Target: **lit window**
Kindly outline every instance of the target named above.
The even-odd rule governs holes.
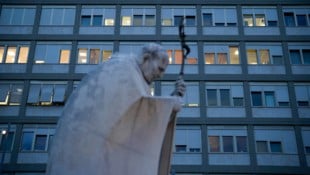
[[[265,26],[266,25],[265,22],[265,15],[261,14],[256,14],[255,17],[255,25],[258,26]]]
[[[257,51],[253,49],[248,49],[247,52],[247,56],[248,64],[257,64]]]
[[[4,47],[0,47],[0,63],[2,63],[4,55]]]
[[[181,50],[175,50],[175,64],[182,64],[183,57],[182,52]]]
[[[227,60],[227,53],[219,53],[217,54],[218,58],[218,64],[227,64],[228,63]]]
[[[214,64],[215,62],[215,54],[213,53],[205,53],[205,64]]]
[[[169,64],[173,64],[173,58],[172,53],[173,55],[173,50],[167,50],[168,57],[169,61]]]
[[[29,48],[30,47],[20,47],[19,55],[18,59],[18,63],[27,63]]]
[[[110,18],[109,19],[105,19],[105,26],[114,26],[114,19]]]
[[[231,64],[239,64],[239,52],[238,47],[232,46],[230,46],[229,49],[230,63]]]
[[[131,17],[129,16],[123,16],[122,19],[122,26],[131,26]]]
[[[268,49],[261,49],[263,50],[259,50],[260,60],[261,64],[270,64],[269,51]]]
[[[86,64],[87,62],[87,49],[83,49],[81,48],[79,49],[78,58],[78,64]]]
[[[90,62],[88,63],[93,64],[98,64],[99,62],[100,53],[100,49],[90,49]]]
[[[210,136],[208,137],[209,139],[209,144],[210,152],[220,152],[220,143],[219,136]]]
[[[162,22],[162,26],[172,26],[172,19],[163,19]]]
[[[253,19],[252,15],[243,15],[244,21],[244,25],[247,26],[252,27],[253,25]]]
[[[63,64],[68,64],[70,59],[70,50],[61,50],[60,53],[61,51],[60,56],[60,63]]]
[[[16,51],[16,47],[8,47],[6,58],[6,63],[15,63]]]
[[[110,50],[103,50],[102,53],[103,57],[102,55],[102,62],[104,62],[110,59],[112,55],[112,51]]]

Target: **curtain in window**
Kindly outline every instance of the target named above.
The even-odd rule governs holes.
[[[220,147],[219,136],[210,136],[208,137],[209,139],[209,144],[210,152],[220,152]]]
[[[205,53],[205,64],[214,64],[215,62],[214,63],[215,59],[215,54],[213,53]]]
[[[218,64],[227,64],[228,63],[227,60],[227,53],[219,53],[217,54],[218,58]]]

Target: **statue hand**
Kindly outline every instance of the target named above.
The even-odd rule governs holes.
[[[186,91],[186,88],[185,83],[182,77],[181,76],[176,80],[175,85],[175,89],[171,95],[174,96],[176,96],[183,97]]]

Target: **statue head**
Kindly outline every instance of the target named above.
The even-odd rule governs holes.
[[[151,84],[154,80],[162,77],[167,67],[168,63],[168,57],[167,52],[159,45],[154,43],[150,43],[152,44],[145,45],[142,49],[141,53],[138,55],[137,60],[139,67],[141,70],[144,77],[144,78],[148,84]]]

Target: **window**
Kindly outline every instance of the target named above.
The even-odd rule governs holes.
[[[281,142],[275,141],[271,141],[270,144],[270,150],[271,152],[280,153],[282,152],[282,146]]]
[[[20,145],[20,150],[23,151],[33,151],[46,152],[48,149],[52,140],[53,136],[55,132],[55,126],[44,125],[40,126],[38,124],[35,128],[33,125],[25,125],[23,130],[21,146]]]
[[[110,59],[112,55],[112,51],[113,47],[112,44],[100,43],[85,43],[85,44],[81,42],[78,46],[78,57],[77,64],[98,64],[106,61]]]
[[[256,151],[259,153],[269,153],[267,152],[276,153],[280,153],[284,152],[282,150],[282,143],[279,141],[256,141]]]
[[[264,153],[268,152],[268,150],[267,141],[256,141],[256,151],[259,153]]]
[[[229,46],[217,45],[207,46],[206,44],[205,49],[205,64],[240,64],[239,59],[239,50],[237,46]]]
[[[285,12],[284,14],[284,18],[286,26],[289,27],[294,27],[295,26],[295,22],[294,13],[289,12]]]
[[[234,151],[233,142],[233,137],[231,136],[225,136],[221,137],[223,138],[223,152],[232,152]]]
[[[27,63],[28,60],[29,46],[21,45],[0,45],[0,63],[14,64],[19,63],[17,64],[22,64]]]
[[[169,62],[169,64],[182,64],[183,55],[182,54],[182,50],[177,50],[179,49],[172,50],[171,49],[167,50],[167,51]],[[197,58],[193,57],[189,57],[189,60],[184,60],[186,61],[188,61],[184,63],[191,64],[198,64]],[[189,61],[190,60],[192,61]]]
[[[164,6],[162,7],[161,16],[162,22],[162,26],[179,26],[180,23],[183,17],[184,21],[183,21],[185,26],[196,26],[196,15],[195,17],[196,12],[195,7],[191,6],[189,6],[185,8],[173,8],[173,6]]]
[[[247,56],[248,64],[257,64],[257,51],[252,49],[248,49],[247,52]]]
[[[270,64],[269,50],[267,49],[261,49],[263,50],[259,50],[260,59],[260,63],[263,64]]]
[[[252,105],[255,106],[262,106],[263,105],[262,102],[262,93],[260,92],[251,92],[252,100]]]
[[[208,139],[209,137],[209,142],[210,152],[220,152],[220,145],[219,136],[209,136]]]
[[[310,64],[310,49],[299,49],[301,50],[294,49],[290,49],[289,51],[291,64]]]
[[[185,25],[188,26],[195,26],[196,25],[195,16],[186,16],[185,19]]]
[[[263,93],[265,93],[265,103],[267,107],[274,107],[275,105],[275,97],[274,92],[270,92],[268,91]]]
[[[245,26],[250,26],[250,27],[254,26],[253,18],[252,15],[243,15],[244,23]]]
[[[0,83],[0,105],[20,105],[23,93],[23,84],[21,83],[16,83],[2,82],[4,83]]]
[[[228,26],[231,27],[235,27],[237,24],[237,16],[236,9],[232,7],[215,7],[217,8],[202,7],[201,12],[202,10],[202,25],[207,27],[210,26],[224,27]]]
[[[34,23],[35,14],[36,10],[34,6],[4,6],[6,5],[2,6],[0,18],[0,25],[33,25]]]
[[[193,126],[180,126],[180,125],[176,127],[174,138],[174,146],[175,150],[173,150],[177,153],[190,153],[188,152],[195,153],[201,153],[201,131],[199,127]]]
[[[251,14],[244,14],[243,17],[244,21],[244,25],[249,27],[258,26],[266,26],[265,19],[265,15],[263,14],[255,14],[254,16]]]
[[[295,91],[297,103],[298,107],[309,107],[310,95],[310,85],[304,84],[295,84]]]
[[[305,146],[305,152],[306,154],[310,154],[310,146]]]
[[[251,92],[252,100],[252,105],[255,106],[262,106],[271,107],[275,107],[275,97],[274,92],[270,91],[266,91],[262,93],[263,92],[257,92],[253,91],[255,92]],[[264,105],[263,102],[263,97],[264,99]],[[262,96],[263,95],[265,96]]]
[[[70,59],[71,45],[71,43],[65,44],[67,43],[38,43],[36,47],[34,61],[35,59],[35,64],[68,64]]]
[[[267,49],[253,49],[251,48],[247,49],[247,60],[248,64],[259,64],[263,65],[268,64],[283,64],[283,56],[281,55],[275,55],[277,54],[281,54],[282,50],[277,47],[279,46],[271,46],[269,47],[273,50]],[[255,46],[252,47],[255,48]]]
[[[43,6],[42,8],[42,12],[41,16],[40,25],[74,25],[75,17],[75,7],[73,6],[63,6],[55,7],[47,6]]]
[[[237,146],[236,144],[237,148],[237,152],[246,152],[248,151],[247,144],[247,137],[245,136],[236,136]]]
[[[93,27],[110,26],[114,26],[115,14],[115,7],[109,6],[101,6],[97,5],[96,7],[92,6],[82,6],[81,19],[81,26],[84,27]]]
[[[258,26],[266,26],[265,21],[265,15],[263,14],[255,14],[255,25]]]
[[[209,82],[211,83],[206,83],[206,100],[207,106],[218,106],[222,107],[235,106],[243,106],[243,88],[241,84],[237,83],[221,83]]]
[[[47,106],[54,105],[64,105],[65,99],[65,94],[67,87],[67,82],[38,82],[32,81],[34,82],[31,82],[27,103],[30,105],[49,105]]]
[[[175,145],[175,148],[176,152],[186,152],[187,148],[186,150],[186,145]]]
[[[121,22],[121,26],[133,26],[137,27],[148,26],[155,26],[156,24],[156,20],[155,15],[156,13],[155,8],[135,8],[123,7],[121,11],[121,17],[122,21]]]
[[[307,26],[307,16],[305,15],[296,15],[297,21],[297,26]]]
[[[1,134],[0,145],[0,149],[1,153],[3,151],[7,151],[5,152],[11,151],[13,145],[14,139],[14,132],[12,131],[8,131],[10,132],[6,133],[6,135]],[[2,132],[2,129],[1,130]]]

